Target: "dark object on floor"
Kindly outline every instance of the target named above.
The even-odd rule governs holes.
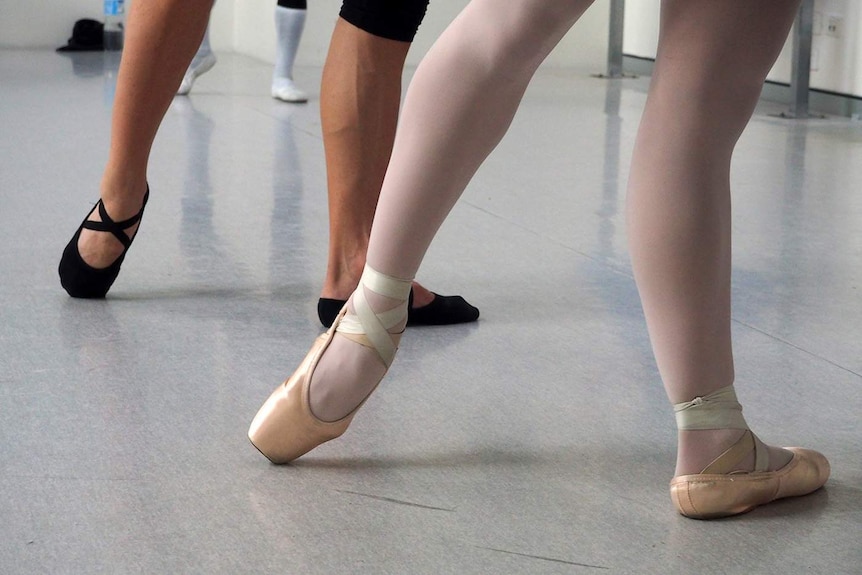
[[[67,45],[57,48],[57,52],[86,51],[104,51],[103,36],[104,26],[102,22],[90,19],[82,19],[75,22],[73,29],[72,35],[69,39]]]

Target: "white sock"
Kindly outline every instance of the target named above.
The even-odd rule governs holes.
[[[280,6],[275,7],[275,19],[277,38],[277,49],[272,86],[272,93],[273,97],[287,101],[307,101],[307,96],[293,84],[293,67],[306,18],[306,10],[287,8]]]
[[[177,93],[179,95],[185,95],[189,93],[197,77],[209,71],[215,64],[216,58],[211,49],[209,38],[209,27],[207,27],[201,44],[186,72]]]
[[[277,38],[277,49],[274,73],[274,78],[284,78],[293,79],[293,67],[306,18],[306,10],[287,8],[275,6],[275,19]]]
[[[209,26],[205,29],[205,33],[200,46],[193,60],[193,62],[198,59],[204,57],[212,52],[210,44],[209,35]]]

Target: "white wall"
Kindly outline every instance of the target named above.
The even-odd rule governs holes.
[[[623,49],[624,54],[646,58],[655,58],[659,28],[659,12],[661,0],[639,0],[626,2]]]
[[[84,18],[102,20],[103,0],[0,0],[0,49],[19,48],[33,49],[54,48],[64,45],[70,36],[75,21]],[[213,13],[214,23],[213,43],[216,50],[231,50],[233,46],[232,30],[229,23],[234,4],[233,0],[223,0],[217,3]],[[133,0],[126,0],[127,11]]]
[[[0,48],[54,48],[65,44],[75,21],[82,17],[101,19],[102,0],[0,0]],[[275,35],[273,21],[274,0],[218,0],[212,14],[210,36],[214,49],[218,51],[232,50],[269,61],[273,60],[275,48]],[[546,65],[587,67],[601,71],[605,66],[608,19],[608,0],[598,0],[549,58]],[[342,0],[312,0],[309,4],[307,22],[297,61],[298,65],[322,65]],[[466,4],[468,0],[432,0],[408,59],[408,64],[416,64],[437,36]]]
[[[102,0],[0,0],[0,48],[54,48],[64,45],[70,36],[75,21],[82,18],[102,19]]]
[[[811,87],[862,96],[862,43],[858,34],[862,21],[862,3],[855,0],[816,0],[816,17],[811,79]],[[0,48],[55,48],[65,43],[76,20],[83,17],[101,18],[102,0],[0,0]],[[275,37],[272,19],[274,0],[217,0],[211,22],[211,40],[215,49],[221,51],[231,50],[272,61],[275,48]],[[546,65],[586,67],[603,71],[606,52],[608,0],[598,0],[550,57]],[[298,59],[298,65],[322,65],[341,0],[312,0]],[[626,3],[625,53],[654,58],[658,32],[658,13],[660,0],[637,0]],[[467,0],[433,0],[407,62],[415,65],[442,30],[465,4]],[[790,46],[789,41],[769,76],[773,80],[787,82],[790,77]],[[838,32],[828,32],[829,22],[838,22]]]
[[[862,95],[862,44],[860,40],[859,25],[862,21],[862,5],[856,0],[816,0],[815,5],[815,15],[812,54],[811,87],[847,94]],[[785,81],[789,81],[791,65],[791,52],[786,49],[778,63],[783,64],[786,71]],[[837,25],[834,32],[829,30],[830,23]]]
[[[812,54],[811,87],[845,94],[862,95],[862,44],[859,33],[859,25],[862,21],[862,3],[855,0],[815,0],[815,22]],[[655,58],[659,23],[658,19],[660,0],[640,0],[626,3],[624,53],[631,55],[649,58]],[[788,83],[791,75],[791,57],[792,33],[767,79]],[[829,31],[829,23],[837,24],[837,30]]]
[[[598,0],[549,58],[546,64],[552,66],[589,66],[603,71],[607,50],[608,0]],[[233,46],[236,51],[272,62],[275,49],[275,36],[272,22],[273,0],[219,0],[222,9],[233,2]],[[342,0],[314,0],[309,5],[306,27],[297,59],[297,65],[323,65],[331,34]],[[408,58],[408,64],[416,64],[441,32],[466,4],[468,0],[432,0]]]

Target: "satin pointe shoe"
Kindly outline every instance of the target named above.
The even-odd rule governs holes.
[[[62,286],[72,298],[104,298],[120,272],[120,268],[137,232],[131,239],[125,231],[141,221],[149,196],[149,187],[148,185],[140,212],[130,218],[116,223],[108,214],[100,198],[94,208],[88,214],[64,250],[58,270]],[[104,268],[94,268],[83,260],[78,249],[78,242],[83,229],[111,233],[123,246],[123,251],[113,263]],[[95,209],[98,209],[101,222],[87,220]]]
[[[390,329],[404,322],[405,310],[401,307],[375,315],[364,296],[364,288],[382,295],[406,301],[411,282],[382,275],[367,266],[353,299],[356,315],[348,314],[346,304],[342,309],[327,332],[317,338],[305,358],[295,372],[271,394],[253,419],[248,434],[253,445],[274,464],[288,463],[326,442],[339,437],[346,431],[354,416],[373,391],[355,408],[340,420],[329,422],[320,420],[311,410],[309,396],[313,373],[323,354],[338,333],[360,344],[375,350],[387,369],[393,361],[402,333],[389,333]]]
[[[671,498],[679,513],[689,518],[706,519],[724,517],[744,513],[757,507],[781,498],[806,495],[822,487],[830,475],[830,466],[826,458],[818,452],[801,448],[787,448],[793,454],[789,463],[777,470],[769,472],[769,455],[767,447],[751,432],[742,414],[742,407],[737,400],[734,387],[730,385],[705,396],[674,405],[678,430],[742,429],[744,433],[736,443],[715,459],[699,473],[674,477],[670,483]],[[739,464],[754,452],[754,471],[735,471]]]

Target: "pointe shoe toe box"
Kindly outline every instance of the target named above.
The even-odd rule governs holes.
[[[791,462],[798,461],[797,466],[789,472],[783,475],[775,499],[779,498],[805,495],[818,489],[826,483],[831,473],[831,467],[826,457],[817,451],[792,446],[788,450],[795,454]]]
[[[747,512],[756,507],[781,498],[806,495],[822,487],[830,475],[830,466],[827,459],[821,454],[811,449],[795,448],[786,448],[794,454],[789,463],[777,471],[724,474],[693,474],[673,478],[670,485],[671,498],[679,513],[687,517],[705,519],[729,516]]]
[[[248,437],[254,446],[273,463],[280,464],[287,463],[305,454],[321,444],[336,438],[346,432],[353,415],[334,422],[324,422],[315,417],[309,408],[307,382],[320,356],[331,339],[326,333],[317,339],[304,360],[291,377],[277,388],[258,411],[250,426]]]

